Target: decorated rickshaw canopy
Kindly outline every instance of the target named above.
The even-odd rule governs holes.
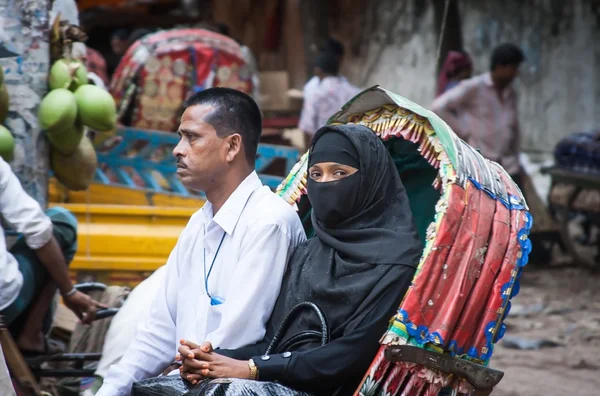
[[[125,125],[141,128],[168,131],[174,131],[178,125],[181,106],[184,100],[191,94],[199,90],[217,86],[232,88],[251,94],[253,87],[251,70],[246,61],[239,44],[229,37],[203,29],[182,28],[162,31],[150,34],[133,43],[121,60],[111,81],[110,90],[116,101],[119,112],[119,121]]]

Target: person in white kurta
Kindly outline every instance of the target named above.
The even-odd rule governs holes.
[[[262,123],[259,109],[248,95],[226,88],[212,88],[193,95],[186,104],[179,130],[182,139],[173,152],[178,160],[178,175],[187,187],[204,191],[208,200],[202,209],[193,215],[181,235],[167,262],[164,276],[151,307],[149,319],[140,326],[135,340],[117,365],[111,367],[97,396],[129,396],[133,382],[160,374],[174,360],[180,339],[209,340],[213,345],[225,348],[235,348],[256,342],[264,337],[266,323],[269,318],[280,289],[288,258],[305,236],[300,220],[293,208],[263,185],[253,169]]]

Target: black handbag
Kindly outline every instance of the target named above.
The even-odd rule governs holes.
[[[276,353],[282,353],[305,343],[312,341],[320,341],[321,346],[325,345],[330,342],[330,332],[326,316],[319,306],[311,302],[302,302],[292,308],[290,312],[285,317],[277,332],[274,336],[265,353],[265,355]],[[300,311],[305,309],[311,309],[318,317],[321,327],[320,331],[310,330],[303,331],[291,337],[279,346],[281,340],[287,329]]]

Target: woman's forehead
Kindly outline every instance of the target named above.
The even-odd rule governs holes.
[[[314,164],[310,167],[312,168],[315,167],[324,168],[339,167],[343,167],[348,168],[355,169],[355,168],[349,165],[342,164],[335,162],[321,162]]]

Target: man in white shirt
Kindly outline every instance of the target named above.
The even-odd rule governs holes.
[[[315,75],[319,77],[319,82],[312,90],[308,97],[305,97],[299,123],[299,128],[304,132],[305,138],[305,144],[308,149],[313,136],[317,130],[326,125],[330,117],[340,110],[342,106],[360,92],[360,89],[348,82],[348,80],[339,75],[339,58],[335,53],[329,52],[322,52],[317,56],[315,70]]]
[[[8,164],[0,156],[0,212],[4,225],[9,225],[11,230],[21,235],[8,251],[5,237],[4,226],[0,227],[0,312],[12,333],[16,335],[17,346],[25,353],[41,353],[50,352],[43,334],[48,330],[51,323],[51,305],[58,288],[66,305],[85,323],[91,323],[97,308],[107,308],[74,288],[68,273],[68,264],[74,256],[77,245],[77,221],[73,215],[63,208],[55,207],[50,209],[45,213],[37,202],[26,193]]]
[[[212,88],[194,94],[186,101],[178,132],[182,139],[173,151],[177,160],[178,174],[183,184],[193,190],[206,192],[207,204],[193,215],[180,237],[166,264],[166,271],[151,307],[149,319],[140,326],[135,340],[118,364],[110,367],[98,396],[116,396],[129,395],[133,382],[159,374],[174,360],[180,339],[207,340],[221,348],[235,348],[254,343],[263,338],[266,324],[278,296],[287,261],[296,246],[306,238],[299,218],[293,209],[261,183],[254,169],[258,143],[262,127],[262,117],[258,107],[249,95],[227,88]]]
[[[330,53],[334,55],[341,66],[344,55],[344,48],[342,44],[336,40],[330,38],[326,40],[323,46],[319,51],[319,53]],[[303,97],[305,101],[310,98],[313,92],[317,89],[320,82],[320,76],[316,72],[311,79],[306,83],[303,89]],[[343,75],[339,77],[344,78]]]

